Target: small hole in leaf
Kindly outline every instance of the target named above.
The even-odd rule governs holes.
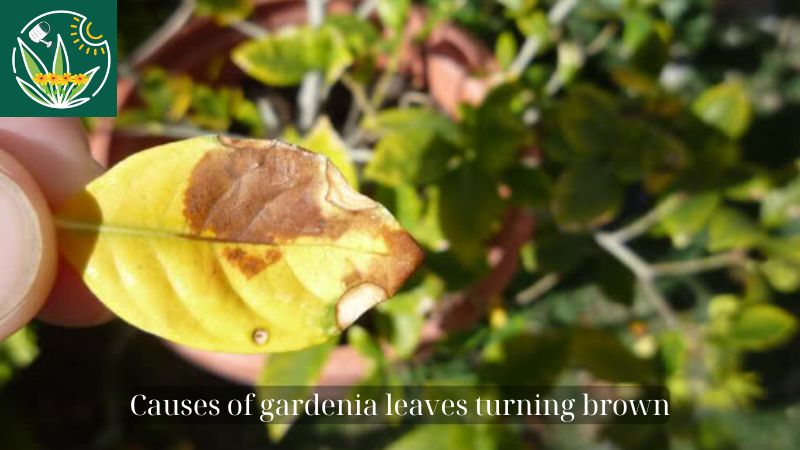
[[[269,333],[266,330],[258,328],[260,329],[256,329],[253,333],[253,341],[258,345],[263,345],[267,342],[269,337]]]

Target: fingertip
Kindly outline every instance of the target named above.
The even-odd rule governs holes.
[[[7,153],[0,149],[0,248],[3,252],[0,264],[0,340],[12,334],[29,322],[41,308],[51,289],[55,279],[57,255],[53,223],[44,195],[29,172],[18,162]]]

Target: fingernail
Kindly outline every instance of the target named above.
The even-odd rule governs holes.
[[[43,255],[43,246],[39,219],[34,206],[20,186],[0,170],[0,325],[20,308],[32,287],[37,275]]]

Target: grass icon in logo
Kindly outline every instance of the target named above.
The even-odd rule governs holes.
[[[112,65],[111,46],[102,31],[97,31],[93,21],[81,14],[70,11],[59,10],[46,13],[35,17],[24,26],[17,37],[17,43],[12,52],[12,67],[17,83],[28,98],[37,103],[48,108],[63,110],[77,107],[91,101],[107,84]]]

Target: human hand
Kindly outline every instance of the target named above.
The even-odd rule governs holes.
[[[9,336],[36,317],[46,322],[66,326],[87,326],[103,323],[113,316],[88,290],[76,272],[58,257],[56,237],[51,211],[57,209],[66,198],[102,173],[103,169],[91,156],[83,128],[78,119],[46,118],[0,118],[0,340]]]

